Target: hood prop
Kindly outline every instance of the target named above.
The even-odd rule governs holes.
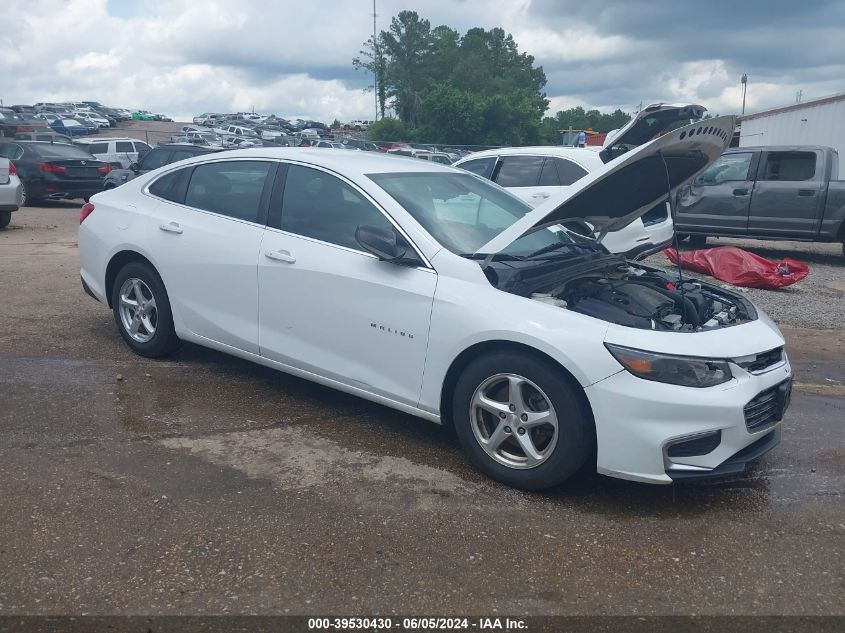
[[[663,164],[666,176],[667,192],[667,203],[669,206],[669,211],[673,224],[673,245],[676,253],[679,253],[679,240],[676,228],[676,208],[673,200],[671,182],[668,166],[662,151],[657,151]],[[685,302],[684,287],[684,282],[680,257],[678,257],[677,265],[678,275],[678,284],[680,293],[683,301]]]

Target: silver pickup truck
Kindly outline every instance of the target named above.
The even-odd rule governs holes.
[[[748,237],[761,239],[828,242],[842,242],[845,256],[845,181],[837,180],[839,169],[839,155],[833,148],[817,146],[779,147],[772,146],[735,148],[728,150],[690,185],[684,188],[677,199],[675,229],[682,236],[689,236],[693,246],[703,246],[707,236]]]

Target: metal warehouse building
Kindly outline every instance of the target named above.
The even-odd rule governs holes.
[[[739,147],[783,145],[821,145],[833,147],[840,153],[840,180],[845,172],[845,92],[833,95],[806,101],[746,115],[739,118],[741,126]]]

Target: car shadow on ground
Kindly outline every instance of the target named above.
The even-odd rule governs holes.
[[[474,486],[500,488],[503,493],[517,495],[524,502],[561,507],[571,511],[593,513],[621,519],[638,517],[673,518],[725,511],[764,509],[769,506],[766,457],[742,476],[704,482],[669,485],[655,485],[628,481],[599,475],[586,468],[559,487],[541,492],[514,491],[487,478],[469,464],[452,430],[330,388],[212,350],[194,345],[184,345],[171,360],[187,366],[197,364],[215,367],[234,379],[246,380],[255,389],[257,398],[277,398],[280,390],[297,399],[296,406],[311,411],[299,421],[278,422],[277,426],[305,423],[314,432],[337,441],[346,449],[405,458],[444,470]]]

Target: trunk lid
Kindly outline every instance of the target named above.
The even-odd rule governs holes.
[[[522,236],[547,227],[576,220],[589,222],[600,235],[623,228],[653,208],[716,160],[728,146],[733,135],[735,116],[723,116],[699,122],[676,129],[622,154],[581,179],[557,196],[541,204],[480,248],[477,253],[498,253]]]

